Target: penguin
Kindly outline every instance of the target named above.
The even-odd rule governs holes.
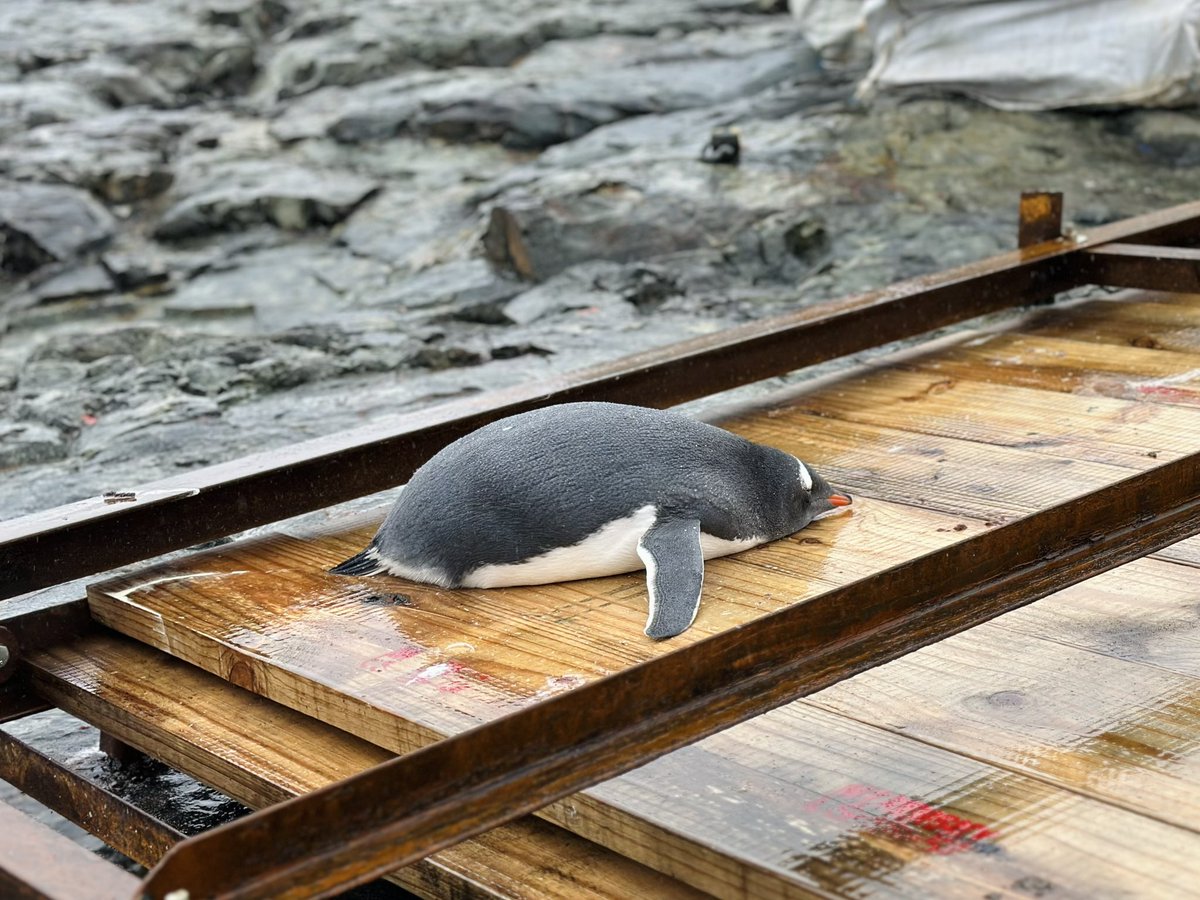
[[[581,402],[549,406],[495,421],[448,445],[415,472],[366,549],[329,570],[334,574],[359,576],[385,573],[439,586],[482,588],[549,583],[645,570],[650,607],[644,634],[655,640],[673,637],[690,627],[699,609],[705,559],[730,554],[795,533],[811,522],[848,509],[853,501],[796,457],[674,412],[606,402]]]

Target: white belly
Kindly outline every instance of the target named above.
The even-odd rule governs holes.
[[[463,586],[484,588],[548,583],[598,577],[634,571],[645,568],[637,552],[639,540],[655,522],[657,515],[656,507],[647,504],[628,516],[608,523],[584,540],[574,545],[557,548],[517,564],[487,565],[467,573],[463,580]],[[758,538],[730,541],[701,533],[700,542],[704,559],[731,554],[762,543],[763,539]]]

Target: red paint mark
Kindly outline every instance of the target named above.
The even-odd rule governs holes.
[[[1192,389],[1185,389],[1162,385],[1139,385],[1137,389],[1138,393],[1144,396],[1152,396],[1170,401],[1195,404],[1198,400],[1196,391]]]
[[[441,693],[455,694],[468,689],[472,682],[488,682],[492,676],[474,670],[458,660],[444,660],[423,665],[419,661],[415,664],[409,661],[428,652],[428,648],[413,644],[407,644],[358,663],[358,669],[381,674],[395,669],[393,676],[406,676],[404,683],[410,685],[429,684]]]
[[[415,645],[405,645],[399,648],[362,661],[358,664],[358,668],[366,671],[383,672],[388,670],[421,653],[423,649]]]
[[[862,828],[932,854],[947,855],[973,850],[998,836],[997,832],[983,824],[956,815],[910,797],[868,785],[852,784],[840,789],[830,796],[811,801],[804,806],[806,812],[815,813],[834,821],[851,823]]]
[[[98,423],[98,418],[94,415],[85,412],[81,417],[83,424],[89,426],[93,426]]]

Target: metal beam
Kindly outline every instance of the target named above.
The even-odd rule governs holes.
[[[0,730],[0,778],[62,816],[87,830],[113,848],[147,867],[154,865],[170,847],[185,837],[182,833],[70,770],[5,732]]]
[[[0,896],[8,900],[78,900],[82,897],[92,900],[129,900],[138,888],[138,879],[0,801],[0,892]]]
[[[1200,293],[1200,249],[1128,243],[1115,243],[1091,249],[1083,255],[1083,269],[1090,282],[1101,285],[1171,292]]]
[[[1001,255],[949,271],[906,281],[874,292],[811,307],[544,381],[445,405],[405,417],[395,426],[365,428],[273,451],[0,524],[0,600],[385,489],[405,481],[414,469],[452,440],[497,418],[551,403],[588,399],[666,406],[721,391],[995,311],[1048,299],[1058,292],[1087,283],[1081,267],[1082,249],[1113,241],[1183,241],[1200,238],[1200,201],[1098,228],[1082,243],[1045,244]]]
[[[174,889],[187,889],[193,897],[251,898],[329,896],[349,884],[360,883],[766,711],[1168,545],[1200,530],[1200,451],[994,529],[559,696],[382,765],[316,793],[275,806],[177,845],[142,884],[147,897],[161,900]]]

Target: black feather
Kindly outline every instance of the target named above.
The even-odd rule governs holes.
[[[361,552],[337,565],[329,570],[332,574],[345,575],[366,575],[377,574],[384,571],[384,567],[380,562],[376,554],[374,543]]]

